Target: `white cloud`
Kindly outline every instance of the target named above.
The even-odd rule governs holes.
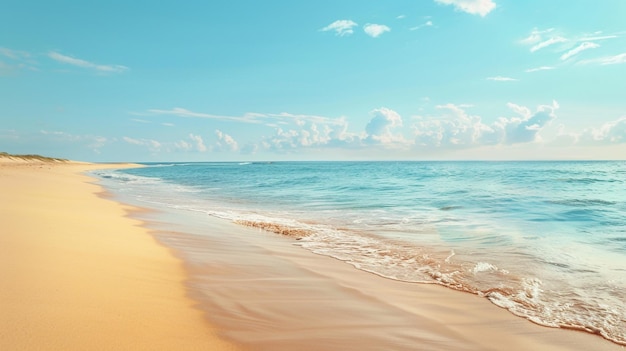
[[[391,30],[388,26],[379,24],[371,24],[367,23],[363,28],[364,32],[368,35],[374,38],[376,38],[383,34],[383,33],[388,32]]]
[[[561,125],[557,136],[551,144],[557,146],[571,146],[575,145],[588,146],[597,146],[621,144],[626,144],[626,116],[622,116],[616,120],[605,123],[598,128],[588,128],[579,133],[571,132],[565,132],[565,127]]]
[[[242,116],[223,116],[191,111],[184,108],[177,107],[169,110],[155,109],[151,109],[147,110],[147,114],[168,115],[172,115],[180,117],[191,118],[197,118],[212,119],[230,121],[235,121],[247,123],[261,123],[258,119],[259,115],[255,114],[246,115]]]
[[[149,139],[136,139],[125,136],[121,139],[127,143],[134,145],[143,146],[147,147],[150,151],[155,152],[157,152],[161,150],[162,144],[159,142],[155,140]]]
[[[486,78],[487,80],[504,82],[511,81],[516,81],[519,79],[508,77],[500,76],[496,76],[494,77],[490,77]]]
[[[534,68],[526,69],[525,72],[529,73],[534,72],[546,70],[551,70],[555,69],[555,67],[549,66],[542,66]]]
[[[118,65],[103,65],[94,63],[80,59],[69,56],[63,55],[59,53],[53,51],[48,53],[48,56],[55,61],[75,66],[84,68],[93,69],[99,72],[104,73],[121,73],[130,69],[126,66]]]
[[[342,36],[349,35],[353,34],[353,29],[358,24],[350,20],[338,20],[323,28],[319,30],[324,31],[335,31],[336,36]]]
[[[417,30],[425,27],[429,27],[434,25],[432,21],[429,20],[424,23],[420,25],[413,27],[412,27],[408,29],[412,31]]]
[[[583,51],[600,47],[600,45],[592,42],[583,42],[578,46],[570,50],[563,54],[560,58],[562,60],[566,60],[573,56],[574,56]]]
[[[494,124],[506,131],[504,143],[511,144],[532,142],[538,140],[538,133],[553,120],[556,118],[555,111],[559,108],[559,104],[554,100],[552,105],[542,105],[538,107],[536,112],[531,115],[529,109],[510,103],[507,105],[516,112],[521,114],[522,118],[501,118]]]
[[[507,107],[508,107],[523,118],[524,119],[528,119],[531,117],[532,113],[530,109],[524,106],[522,106],[512,103],[508,102],[510,103],[507,103]]]
[[[105,145],[109,140],[105,137],[94,135],[77,135],[65,132],[60,131],[56,131],[40,130],[40,134],[44,135],[49,138],[57,142],[72,143],[82,144],[96,153],[100,153],[100,149],[105,146]]]
[[[383,108],[376,109],[371,112],[373,116],[365,128],[366,136],[365,141],[369,143],[391,144],[406,143],[401,133],[394,134],[394,128],[402,127],[403,123],[401,116],[395,111],[388,108],[382,107]]]
[[[617,35],[608,35],[604,36],[600,36],[584,37],[579,40],[581,41],[594,41],[612,39],[619,38],[619,36]]]
[[[192,134],[189,134],[189,138],[192,140],[196,147],[197,151],[204,152],[208,149],[207,148],[204,144],[204,142],[201,136],[196,135]]]
[[[348,132],[348,124],[344,118],[333,119],[317,116],[316,118],[298,119],[291,119],[288,124],[275,127],[275,134],[254,145],[249,145],[244,148],[243,152],[250,152],[254,150],[264,149],[282,153],[300,149],[315,148],[331,148],[335,147],[352,148],[360,144],[363,137],[352,133]]]
[[[134,118],[132,119],[131,120],[131,121],[144,124],[149,124],[152,122],[147,120]]]
[[[467,112],[474,106],[467,104],[456,104],[437,105],[435,115],[413,117],[408,124],[397,111],[384,107],[371,111],[371,118],[364,128],[357,132],[350,132],[345,118],[332,119],[327,117],[282,113],[273,115],[257,113],[245,114],[250,118],[275,119],[274,135],[250,143],[242,147],[233,137],[219,130],[215,130],[217,141],[211,146],[206,145],[200,136],[189,134],[189,138],[175,143],[161,143],[148,139],[122,138],[125,142],[146,147],[154,152],[169,152],[175,150],[255,153],[260,150],[281,153],[297,152],[307,150],[342,150],[346,152],[384,151],[405,152],[420,152],[426,150],[434,152],[458,151],[497,146],[507,147],[525,144],[547,145],[564,147],[579,144],[601,145],[626,144],[626,116],[596,128],[587,129],[579,133],[565,133],[563,127],[553,140],[543,140],[547,134],[546,128],[555,120],[559,104],[555,100],[551,104],[538,106],[534,109],[512,103],[506,104],[511,112],[506,116],[500,117],[489,123],[484,122],[481,117]]]
[[[550,28],[545,30],[541,30],[534,28],[531,32],[529,36],[521,40],[520,39],[520,43],[526,45],[532,45],[529,51],[534,52],[553,45],[558,43],[562,43],[570,41],[566,38],[555,33],[556,30],[554,28]]]
[[[29,53],[24,51],[14,50],[2,47],[0,47],[0,57],[4,57],[8,62],[0,61],[0,76],[10,75],[19,71],[19,70],[26,69],[37,71],[37,62],[32,59],[32,55]]]
[[[549,33],[555,30],[552,28],[545,30],[539,30],[535,28],[534,28],[529,36],[524,39],[522,39],[520,43],[530,45],[541,41],[543,37],[543,34]]]
[[[0,55],[15,60],[21,60],[30,58],[31,56],[28,52],[16,50],[8,49],[9,48],[0,47]]]
[[[264,124],[268,126],[274,126],[277,124],[283,124],[296,123],[304,121],[308,121],[316,123],[331,124],[342,124],[341,119],[335,119],[321,116],[289,113],[284,112],[280,113],[264,113],[250,112],[240,116],[224,116],[192,111],[182,108],[177,107],[169,110],[153,109],[149,109],[146,113],[140,115],[172,115],[187,118],[198,118],[231,121],[254,124]]]
[[[592,59],[579,61],[579,64],[590,64],[609,65],[626,63],[626,53],[616,55],[612,56],[608,56]]]
[[[534,114],[528,108],[511,103],[507,105],[521,117],[506,118],[502,117],[491,124],[485,124],[479,116],[469,115],[464,109],[457,105],[451,104],[436,106],[445,113],[441,116],[427,118],[418,116],[412,127],[415,137],[415,143],[416,147],[455,148],[464,148],[491,145],[503,144],[507,145],[539,141],[538,133],[556,117],[554,111],[558,108],[558,104],[555,100],[552,105],[539,106]]]
[[[406,18],[406,15],[400,15],[395,18],[397,19],[402,19]]]
[[[216,145],[217,150],[224,150],[237,151],[239,148],[238,144],[230,135],[226,134],[219,130],[216,130],[215,133],[218,138],[218,141]]]
[[[565,38],[560,36],[555,36],[543,41],[542,41],[535,45],[531,47],[530,52],[535,52],[539,50],[558,43],[566,42],[569,41]]]
[[[446,5],[453,5],[456,9],[470,14],[483,16],[483,17],[496,8],[496,3],[491,0],[435,0],[435,2]]]
[[[534,28],[531,32],[529,36],[521,40],[520,39],[520,43],[526,45],[532,45],[530,49],[531,52],[535,52],[542,49],[558,43],[568,42],[566,38],[555,33],[556,30],[554,28],[550,28],[545,30],[541,30]]]
[[[193,149],[193,145],[190,143],[184,140],[181,140],[173,144],[176,149],[187,151],[189,151]]]
[[[415,137],[415,143],[416,147],[452,148],[467,147],[496,144],[501,138],[493,129],[481,122],[481,118],[477,116],[469,116],[460,106],[452,104],[438,105],[437,109],[442,110],[444,114],[434,118],[416,117],[416,121],[412,126]]]
[[[585,143],[614,144],[626,143],[626,115],[614,121],[608,122],[597,129],[593,128],[584,131],[579,137],[580,142]]]

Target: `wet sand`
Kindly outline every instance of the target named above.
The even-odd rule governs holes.
[[[297,240],[199,214],[168,211],[165,213],[144,213],[143,218],[157,231],[159,240],[177,251],[180,258],[184,259],[190,275],[187,285],[194,298],[198,300],[213,325],[221,329],[224,336],[250,350],[580,350],[623,350],[623,348],[596,335],[576,331],[543,327],[518,317],[480,297],[434,285],[416,284],[390,280],[362,271],[335,259],[314,254],[297,246]]]
[[[187,293],[183,282],[186,277],[185,269],[166,247],[159,245],[139,221],[126,216],[131,208],[98,196],[102,189],[81,173],[89,169],[122,166],[55,162],[40,162],[0,158],[0,350],[235,350],[233,344],[221,340]]]

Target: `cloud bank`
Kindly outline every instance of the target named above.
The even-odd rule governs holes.
[[[196,134],[189,134],[187,139],[172,143],[146,139],[125,137],[124,142],[145,147],[151,151],[168,150],[203,152],[224,152],[248,154],[263,152],[286,154],[310,150],[331,150],[371,152],[400,152],[404,155],[419,155],[425,152],[448,152],[488,147],[503,147],[527,144],[537,144],[558,146],[579,145],[610,145],[626,143],[626,116],[594,128],[587,129],[577,133],[566,133],[562,127],[555,139],[544,140],[549,133],[543,133],[557,118],[560,103],[555,102],[531,108],[510,102],[506,105],[511,112],[487,122],[480,116],[469,113],[472,105],[445,104],[436,106],[433,115],[413,116],[407,119],[392,109],[383,107],[372,110],[366,123],[352,131],[346,119],[284,113],[279,114],[247,113],[248,118],[253,118],[270,134],[241,146],[233,135],[216,128],[211,143],[204,143],[208,139]],[[206,115],[193,111],[193,115]]]

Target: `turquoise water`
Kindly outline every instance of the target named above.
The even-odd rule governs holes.
[[[275,163],[230,163],[150,164],[144,168],[96,172],[106,187],[126,201],[142,206],[196,212],[294,237],[297,245],[316,253],[334,257],[361,269],[387,278],[413,282],[438,284],[484,296],[497,305],[541,325],[574,328],[598,334],[617,343],[626,343],[626,162],[279,162]]]

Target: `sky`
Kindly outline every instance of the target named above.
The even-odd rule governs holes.
[[[130,1],[62,1],[4,0],[0,7],[0,151],[18,154],[36,154],[96,162],[129,161],[370,160],[455,160],[626,159],[626,0],[338,0],[294,1],[290,0]]]

